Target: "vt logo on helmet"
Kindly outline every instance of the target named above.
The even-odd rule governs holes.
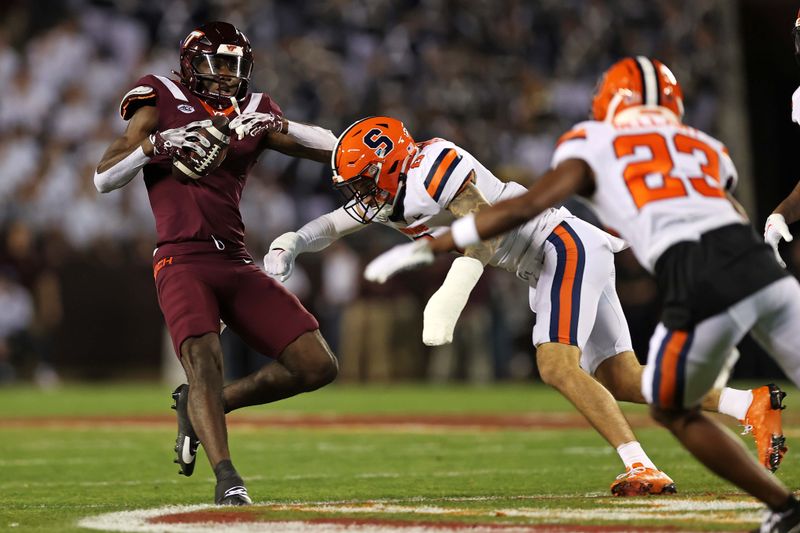
[[[627,115],[651,111],[670,112],[678,122],[682,119],[684,111],[682,90],[675,77],[668,67],[659,61],[642,56],[623,58],[610,67],[600,79],[592,104],[592,118],[597,121],[616,122],[621,114]]]
[[[218,109],[226,108],[231,105],[230,97],[240,100],[247,95],[253,63],[252,48],[246,36],[233,25],[223,22],[211,22],[192,31],[181,44],[180,59],[180,77],[183,84],[199,97]]]
[[[393,118],[381,116],[362,119],[349,126],[340,136],[333,150],[331,163],[334,187],[342,193],[345,199],[345,209],[348,214],[359,222],[368,223],[378,216],[387,217],[391,214],[405,180],[405,173],[418,148],[401,121]]]

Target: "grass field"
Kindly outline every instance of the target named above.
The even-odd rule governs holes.
[[[606,489],[623,467],[614,452],[576,414],[565,400],[542,386],[453,387],[389,386],[360,387],[336,386],[270,406],[254,408],[230,416],[230,440],[234,460],[258,506],[244,510],[206,508],[213,498],[213,476],[202,452],[194,477],[183,478],[172,463],[175,432],[168,387],[124,384],[98,387],[70,386],[50,393],[26,388],[0,388],[0,531],[88,531],[79,525],[80,520],[113,512],[184,506],[94,523],[105,530],[144,531],[248,531],[379,530],[412,526],[418,531],[459,529],[469,525],[485,530],[626,531],[638,530],[746,530],[760,520],[760,507],[730,486],[712,476],[682,450],[668,433],[650,424],[641,405],[625,408],[648,454],[678,482],[679,496],[660,498],[614,499]],[[790,388],[784,427],[790,448],[800,436],[795,422],[800,421],[800,393]],[[800,484],[799,455],[790,451],[777,476],[794,489]]]

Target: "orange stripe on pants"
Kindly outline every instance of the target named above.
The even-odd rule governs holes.
[[[675,395],[678,376],[677,373],[680,354],[686,343],[688,336],[688,332],[682,331],[673,331],[672,336],[668,343],[665,347],[661,362],[661,381],[659,391],[659,405],[663,407],[671,407],[675,406]]]
[[[565,266],[559,294],[559,309],[558,338],[560,343],[569,344],[572,314],[572,297],[578,263],[578,248],[573,238],[566,229],[559,225],[552,231],[563,241],[566,252],[566,262]]]

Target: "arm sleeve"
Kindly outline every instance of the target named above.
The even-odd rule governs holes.
[[[355,220],[346,213],[342,206],[334,211],[321,216],[309,222],[296,231],[299,238],[295,253],[316,252],[322,250],[341,237],[362,229],[367,226]]]
[[[141,146],[126,157],[102,173],[95,172],[93,180],[97,190],[101,193],[106,193],[122,187],[132,180],[142,168],[149,162],[151,158],[145,154]]]

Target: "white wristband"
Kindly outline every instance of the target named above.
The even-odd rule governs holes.
[[[455,221],[451,226],[451,232],[455,245],[462,250],[469,246],[477,244],[481,242],[475,222],[475,218],[474,213],[471,213]]]

